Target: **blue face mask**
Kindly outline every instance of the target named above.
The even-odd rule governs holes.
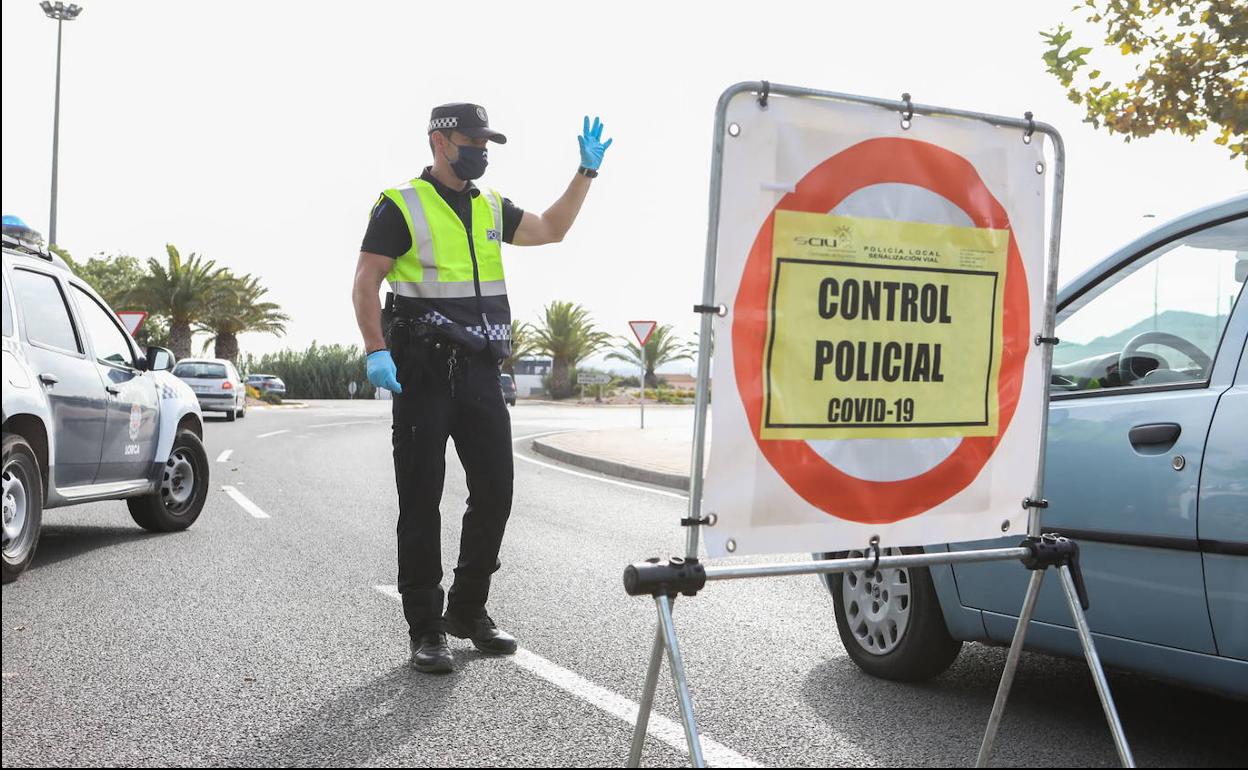
[[[458,178],[465,181],[471,181],[479,178],[484,174],[488,164],[488,153],[487,148],[455,144],[459,151],[457,160],[451,162],[451,168]]]

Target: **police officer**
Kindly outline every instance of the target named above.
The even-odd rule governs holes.
[[[475,186],[488,164],[487,142],[506,143],[506,137],[490,128],[484,107],[456,102],[433,108],[427,131],[434,162],[412,181],[383,192],[373,208],[356,267],[352,300],[367,352],[369,382],[393,392],[392,446],[398,495],[398,585],[411,638],[411,666],[425,673],[451,672],[453,665],[445,634],[469,640],[484,653],[512,654],[517,640],[497,627],[486,611],[491,576],[500,566],[498,556],[512,501],[513,463],[510,424],[499,381],[499,363],[510,354],[511,322],[500,244],[536,246],[560,241],[572,226],[611,140],[603,142],[601,121],[585,119],[580,144],[581,164],[563,195],[541,215],[524,211],[496,192]],[[468,498],[455,577],[443,608],[440,519],[447,437],[452,439],[466,474]],[[383,310],[377,298],[382,279],[391,283]]]

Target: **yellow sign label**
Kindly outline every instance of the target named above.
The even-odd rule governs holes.
[[[998,381],[1002,343],[1002,309],[1009,231],[840,216],[781,210],[775,214],[768,338],[764,356],[764,406],[761,439],[909,438],[995,436],[998,432]]]

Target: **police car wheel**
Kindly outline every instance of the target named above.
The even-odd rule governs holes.
[[[168,457],[162,468],[157,490],[146,496],[128,499],[127,503],[132,517],[139,526],[154,532],[168,532],[184,530],[194,523],[201,511],[206,500],[209,482],[209,465],[206,452],[200,439],[191,431],[183,430],[178,434]]]
[[[959,654],[962,644],[949,634],[930,573],[927,568],[883,569],[829,575],[825,581],[833,599],[838,632],[848,655],[860,669],[876,677],[897,681],[921,681],[937,676],[948,668]],[[867,555],[860,551],[826,555],[830,558],[858,558]],[[921,549],[885,549],[884,554],[919,553]]]
[[[42,479],[36,455],[25,439],[15,434],[3,434],[3,583],[10,583],[28,567],[34,556],[40,532],[43,497]]]

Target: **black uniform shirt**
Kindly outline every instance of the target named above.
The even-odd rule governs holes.
[[[388,197],[382,195],[375,205],[361,247],[362,251],[379,254],[397,259],[411,248],[411,232],[400,210]],[[466,229],[470,228],[472,199],[482,193],[472,182],[468,182],[463,191],[456,191],[442,184],[432,175],[430,167],[426,167],[419,178],[429,182],[465,225]],[[503,241],[511,244],[525,211],[512,204],[510,199],[504,198],[502,202]]]

